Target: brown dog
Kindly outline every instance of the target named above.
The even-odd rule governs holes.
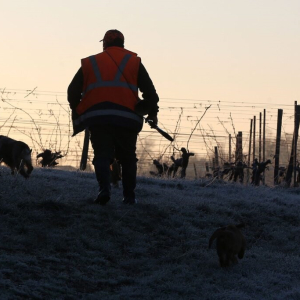
[[[0,135],[0,163],[2,162],[6,164],[7,166],[11,168],[11,173],[15,175],[15,172],[19,172],[23,177],[28,178],[33,169],[31,158],[31,154],[32,150],[28,146],[26,143],[12,139],[8,137]],[[26,171],[25,169],[26,166]]]
[[[238,225],[230,225],[217,229],[212,235],[209,241],[209,247],[210,249],[212,244],[215,238],[216,239],[217,253],[219,257],[220,267],[227,267],[233,264],[238,262],[236,255],[237,255],[239,259],[243,258],[246,246],[246,242],[244,237],[240,230],[246,224],[240,224]]]

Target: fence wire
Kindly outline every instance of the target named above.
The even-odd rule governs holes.
[[[263,134],[260,130],[260,113],[266,112],[265,128],[266,132],[265,146],[267,159],[273,160],[275,152],[277,121],[278,109],[283,109],[283,114],[280,151],[280,165],[284,166],[288,164],[291,148],[294,124],[294,100],[279,104],[248,102],[223,102],[218,100],[160,98],[159,127],[166,131],[174,138],[175,142],[171,143],[145,124],[139,135],[137,144],[138,170],[138,175],[149,175],[149,171],[156,171],[152,160],[157,159],[162,163],[171,164],[171,155],[178,159],[181,155],[180,148],[184,147],[195,154],[191,159],[187,171],[187,177],[192,178],[204,176],[207,171],[204,164],[208,163],[211,169],[216,146],[218,150],[220,165],[235,159],[236,136],[238,132],[243,132],[243,150],[244,160],[248,162],[248,155],[250,131],[250,122],[256,115],[256,157],[259,157],[259,137]],[[72,137],[72,127],[66,93],[60,92],[40,91],[35,88],[30,90],[0,88],[0,134],[26,142],[33,150],[33,157],[47,148],[54,152],[61,151],[64,157],[59,160],[59,166],[75,170],[79,168],[83,145],[84,132]],[[90,145],[88,155],[88,166],[92,169],[91,162],[94,155]],[[229,153],[230,135],[231,137],[231,154]],[[251,152],[251,162],[253,161]]]

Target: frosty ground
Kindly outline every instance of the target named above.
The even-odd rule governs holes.
[[[97,194],[97,185],[94,173],[35,168],[28,181],[19,176],[12,176],[7,168],[0,166],[0,299],[7,299],[205,299],[296,299],[300,299],[300,258],[299,254],[300,236],[300,188],[279,188],[245,186],[235,183],[210,182],[206,180],[157,179],[138,176],[137,192],[138,205],[122,205],[122,187],[112,189],[112,199],[105,207],[94,204],[93,200]],[[215,247],[208,249],[208,242],[211,235],[218,227],[242,222],[247,223],[243,231],[247,241],[245,257],[237,264],[227,269],[220,268]]]

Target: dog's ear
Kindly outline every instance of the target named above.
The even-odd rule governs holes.
[[[30,153],[32,153],[32,149],[30,149]]]

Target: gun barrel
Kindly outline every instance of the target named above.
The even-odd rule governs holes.
[[[175,140],[168,134],[168,133],[164,131],[155,124],[154,124],[152,120],[147,120],[144,118],[148,123],[150,127],[155,129],[163,136],[167,139],[172,142],[173,141]]]

